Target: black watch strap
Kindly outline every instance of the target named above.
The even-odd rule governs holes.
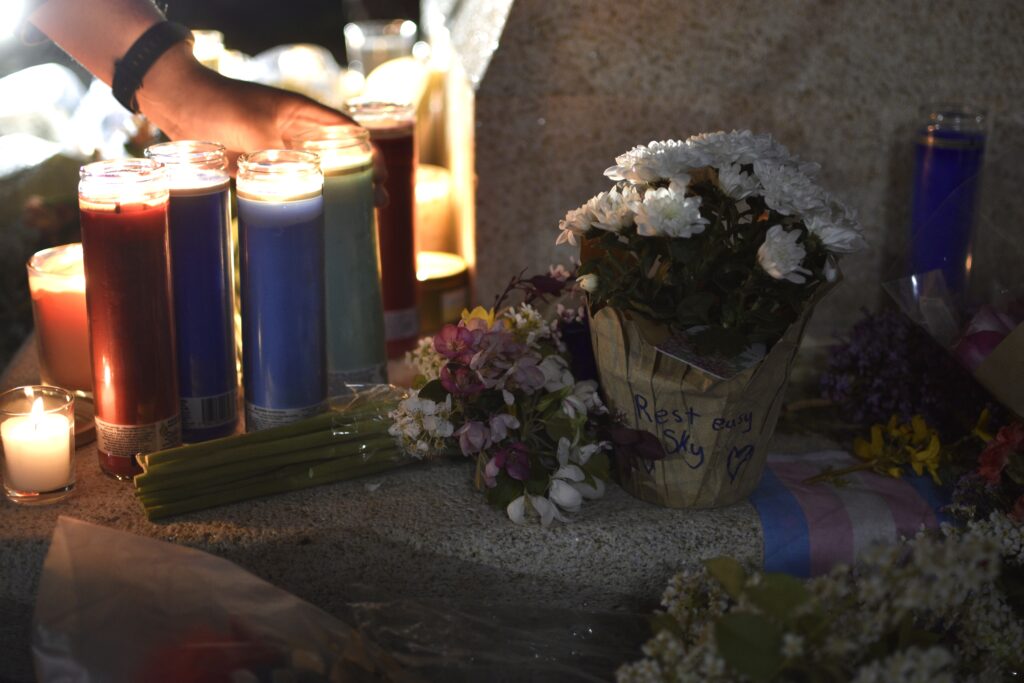
[[[121,105],[134,113],[138,113],[139,109],[136,94],[142,83],[144,77],[155,61],[172,46],[184,40],[191,40],[191,31],[186,27],[177,23],[162,20],[148,29],[134,42],[122,59],[115,61],[112,88],[113,95]]]

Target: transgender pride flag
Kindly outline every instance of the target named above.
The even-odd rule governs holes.
[[[912,536],[923,527],[933,529],[949,519],[940,510],[948,502],[941,491],[928,476],[907,476],[897,479],[866,472],[848,475],[846,487],[823,483],[807,485],[803,481],[818,474],[827,466],[842,468],[858,462],[851,456],[841,450],[797,455],[770,454],[761,483],[749,499],[760,516],[764,538],[764,567],[766,572],[782,572],[803,577],[822,574],[838,563],[851,564],[867,548],[875,542],[893,543],[902,536]]]

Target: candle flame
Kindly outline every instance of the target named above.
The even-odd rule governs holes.
[[[33,430],[39,430],[40,422],[44,412],[42,396],[36,397],[32,405],[30,416]]]

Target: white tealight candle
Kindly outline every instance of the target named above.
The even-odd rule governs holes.
[[[43,398],[39,397],[33,402],[32,411],[28,415],[9,418],[0,425],[4,454],[4,477],[7,488],[23,492],[50,492],[65,488],[71,481],[71,421],[65,415],[43,412]]]

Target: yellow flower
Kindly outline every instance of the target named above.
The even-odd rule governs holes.
[[[461,316],[462,322],[468,325],[472,320],[482,320],[488,329],[492,329],[495,325],[496,313],[494,309],[486,309],[481,306],[477,306],[471,311],[463,309]]]
[[[919,415],[914,415],[911,422],[913,433],[913,440],[915,444],[922,444],[927,443],[932,435],[932,430],[929,429],[923,417]]]
[[[869,442],[859,437],[854,440],[854,451],[857,456],[863,460],[868,461],[872,461],[877,459],[883,455],[884,449],[884,443],[882,429],[882,425],[878,424],[872,426],[871,431],[871,441]]]
[[[991,416],[989,411],[986,407],[981,413],[975,426],[971,433],[985,443],[989,443],[994,437],[989,428],[989,424]]]
[[[937,485],[942,483],[938,475],[938,468],[940,463],[941,445],[938,436],[933,434],[927,447],[922,450],[916,451],[909,447],[906,447],[911,458],[911,465],[914,471],[917,475],[921,475],[926,468],[933,480]]]

